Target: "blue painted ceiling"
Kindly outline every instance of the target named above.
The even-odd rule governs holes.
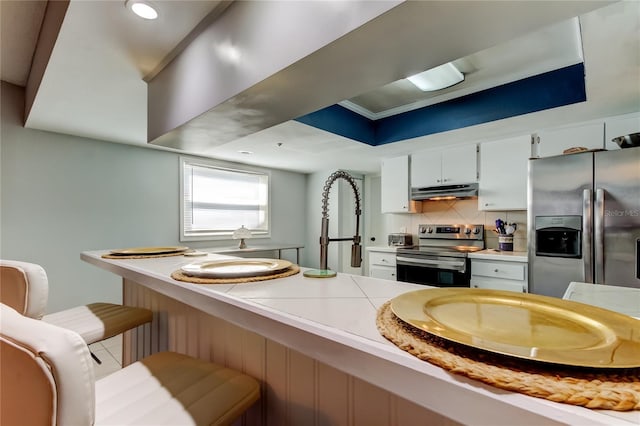
[[[577,64],[480,91],[454,99],[376,120],[371,120],[346,108],[336,104],[297,118],[296,121],[373,146],[381,145],[413,138],[452,130],[544,110],[586,101],[585,74],[584,63]]]

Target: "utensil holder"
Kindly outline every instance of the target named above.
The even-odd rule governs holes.
[[[501,251],[513,251],[513,236],[511,235],[501,235],[499,236],[498,237],[498,249]]]

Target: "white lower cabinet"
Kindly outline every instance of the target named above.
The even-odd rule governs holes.
[[[378,278],[390,280],[395,281],[396,279],[396,272],[395,268],[390,268],[383,266],[374,265],[370,267],[370,271],[369,276],[374,278]]]
[[[369,268],[368,275],[371,277],[396,281],[396,256],[395,252],[383,251],[374,251],[374,249],[369,249]]]
[[[518,292],[528,292],[528,266],[526,262],[520,262],[493,260],[471,259],[471,288],[478,288],[515,291]]]

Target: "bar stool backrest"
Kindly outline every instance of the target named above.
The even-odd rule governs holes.
[[[41,319],[45,313],[48,299],[49,286],[46,271],[39,265],[26,262],[10,260],[0,260],[0,302],[13,308],[23,315],[36,319]]]
[[[93,425],[95,416],[95,380],[92,362],[88,348],[83,339],[75,332],[24,316],[9,306],[0,303],[0,357],[2,369],[0,376],[0,424],[51,425]]]

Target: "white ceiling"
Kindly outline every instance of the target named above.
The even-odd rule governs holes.
[[[585,63],[588,101],[579,105],[569,106],[377,147],[372,147],[292,121],[281,124],[234,141],[202,150],[197,153],[226,160],[305,172],[340,168],[363,172],[377,172],[381,158],[426,148],[509,136],[542,128],[632,112],[640,110],[640,1],[617,3],[586,14],[575,20],[544,29],[535,36],[512,40],[462,59],[456,63],[468,72],[465,83],[437,94],[435,99],[418,99],[399,82],[352,99],[379,113],[406,104],[408,98],[420,106],[469,93],[496,84],[573,63],[583,53]],[[230,4],[217,1],[158,1],[161,7],[160,20],[143,21],[129,13],[122,1],[71,1],[27,123],[27,127],[117,142],[146,145],[147,101],[145,77],[161,68],[196,31],[192,29],[212,22]],[[38,28],[42,19],[44,2],[0,1],[2,17],[2,79],[17,85],[25,85]],[[399,101],[394,86],[400,86],[403,98]],[[237,151],[252,151],[251,156]],[[580,33],[582,37],[582,51],[579,45]],[[440,41],[446,44],[446,33]]]
[[[453,61],[455,67],[465,75],[465,81],[445,89],[432,92],[423,92],[406,79],[397,80],[373,91],[362,94],[341,103],[345,107],[352,109],[371,119],[378,119],[441,102],[529,77],[583,62],[579,18],[574,18],[553,24],[533,33],[513,39]]]

